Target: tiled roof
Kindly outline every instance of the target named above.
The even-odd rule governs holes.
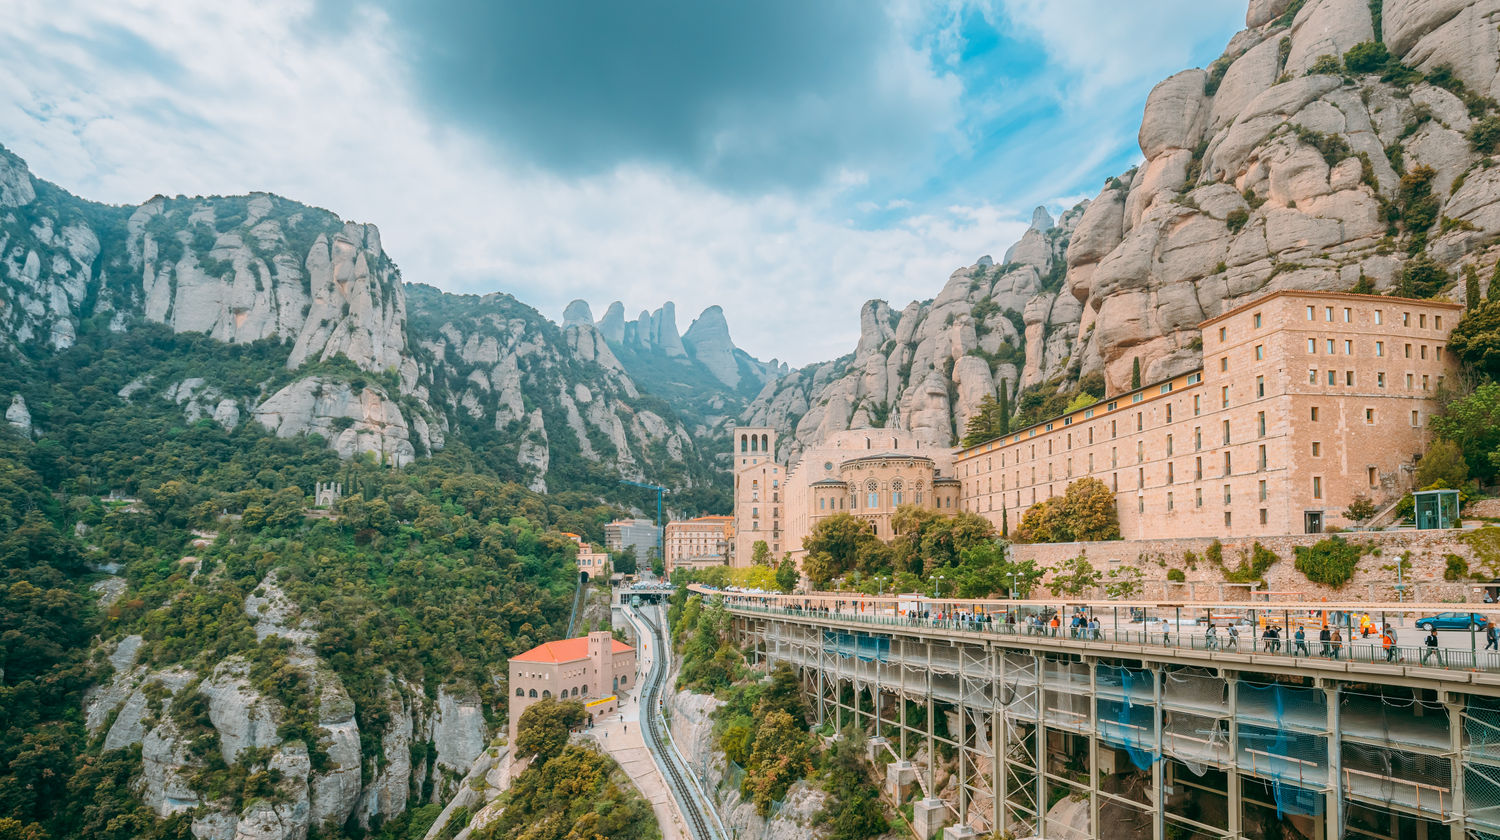
[[[542,662],[559,663],[579,660],[588,658],[588,637],[569,639],[545,643],[521,654],[511,657],[511,661]],[[617,654],[632,651],[632,647],[618,640],[612,640],[612,653]]]

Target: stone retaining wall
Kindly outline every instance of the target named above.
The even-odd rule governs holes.
[[[1448,555],[1458,555],[1468,563],[1471,574],[1490,580],[1500,577],[1500,568],[1478,556],[1460,537],[1467,532],[1455,530],[1352,532],[1339,535],[1351,542],[1371,544],[1380,552],[1363,556],[1350,583],[1337,590],[1311,582],[1294,568],[1294,547],[1314,544],[1328,535],[1308,534],[1223,540],[1223,562],[1232,569],[1247,561],[1256,542],[1281,558],[1265,572],[1268,591],[1328,599],[1396,601],[1396,558],[1405,551],[1412,566],[1402,578],[1408,585],[1406,600],[1444,601],[1483,600],[1478,581],[1452,582],[1443,579]],[[1204,559],[1212,538],[1174,539],[1044,544],[1014,544],[1011,550],[1016,561],[1032,560],[1049,571],[1081,553],[1108,576],[1108,571],[1126,564],[1142,569],[1145,598],[1244,599],[1249,587],[1224,583],[1222,571]],[[1167,580],[1168,569],[1181,569],[1186,581],[1179,583]],[[1189,551],[1199,558],[1191,568],[1185,559]]]

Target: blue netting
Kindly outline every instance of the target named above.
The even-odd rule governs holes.
[[[1241,721],[1238,732],[1240,766],[1271,783],[1279,817],[1286,814],[1317,815],[1324,811],[1324,798],[1320,791],[1328,785],[1327,735],[1298,730],[1294,727],[1326,728],[1326,696],[1323,691],[1275,684],[1259,686],[1241,682],[1238,701]],[[1264,721],[1265,725],[1252,724],[1246,720]]]
[[[836,654],[845,658],[854,657],[861,661],[869,662],[874,661],[887,662],[889,657],[890,639],[886,637],[875,637],[860,633],[853,633],[830,631],[824,631],[823,637],[825,651]]]
[[[1098,701],[1098,723],[1101,736],[1106,742],[1125,750],[1136,767],[1143,770],[1150,768],[1160,757],[1156,750],[1156,710],[1150,699],[1154,697],[1154,685],[1152,673],[1148,670],[1099,664],[1096,679],[1100,691]]]

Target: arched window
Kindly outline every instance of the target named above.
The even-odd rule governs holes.
[[[520,688],[517,688],[516,695],[518,697],[525,697],[524,689]]]
[[[529,691],[529,698],[537,698],[537,692],[534,688]]]
[[[750,451],[753,453],[759,451],[759,443],[760,439],[759,436],[752,435],[750,439]]]
[[[769,453],[770,450],[769,445],[769,435],[762,435],[762,451]]]
[[[628,680],[629,678],[628,675],[620,678],[620,685],[623,687],[628,685]]]
[[[748,443],[747,436],[742,434],[740,440],[740,451],[743,453],[748,451]]]
[[[550,698],[551,696],[550,690],[545,690],[545,688],[542,692],[542,696],[545,700],[545,698]]]

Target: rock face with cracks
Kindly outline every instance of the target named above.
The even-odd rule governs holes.
[[[1247,9],[1246,26],[1208,70],[1185,70],[1159,83],[1147,99],[1139,131],[1142,165],[1109,180],[1097,196],[1068,210],[1055,224],[1040,215],[999,266],[987,257],[954,273],[933,301],[896,308],[871,300],[860,311],[861,337],[851,355],[808,366],[766,386],[741,419],[781,431],[782,458],[792,457],[828,433],[861,427],[900,426],[937,445],[955,442],[978,402],[1005,382],[1014,387],[1074,391],[1084,377],[1102,376],[1108,395],[1127,390],[1137,362],[1147,383],[1201,366],[1200,322],[1278,288],[1391,291],[1399,288],[1403,270],[1415,257],[1429,258],[1450,276],[1440,294],[1461,300],[1461,271],[1471,265],[1487,283],[1500,256],[1500,169],[1466,137],[1477,120],[1500,117],[1500,5],[1493,0],[1384,0],[1380,37],[1392,56],[1414,71],[1390,76],[1344,72],[1342,58],[1355,46],[1378,38],[1366,0],[1253,0]],[[1401,213],[1412,183],[1426,184],[1438,205],[1430,228],[1415,231]],[[1331,61],[1343,72],[1320,73]]]

